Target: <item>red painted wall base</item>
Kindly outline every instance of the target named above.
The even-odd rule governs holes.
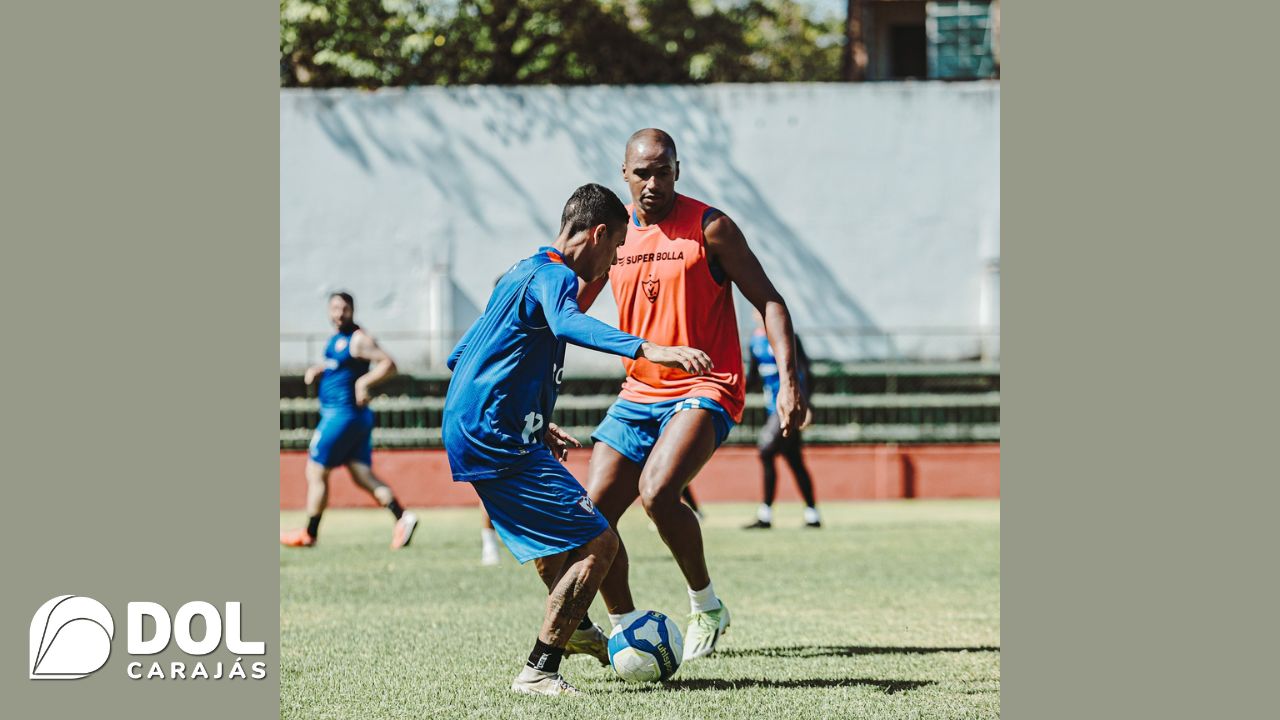
[[[805,449],[806,463],[814,480],[818,501],[916,498],[999,497],[999,444],[955,445],[810,446]],[[404,506],[476,506],[477,497],[467,483],[453,483],[444,450],[384,450],[374,452],[374,473],[393,488]],[[763,479],[759,460],[754,448],[736,446],[719,449],[691,486],[700,502],[733,501],[760,501]],[[304,476],[306,452],[280,452],[280,509],[303,509],[307,489]],[[374,500],[351,481],[345,469],[337,469],[330,481],[329,507],[376,507]],[[786,464],[779,458],[778,500],[785,502],[800,499]],[[572,451],[566,466],[581,482],[586,480],[590,451]]]

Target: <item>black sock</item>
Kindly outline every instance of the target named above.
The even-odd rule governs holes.
[[[398,521],[402,517],[403,511],[397,500],[393,498],[386,506]]]
[[[584,616],[578,627],[579,630],[584,630],[589,629],[594,625],[588,615],[584,615]]]
[[[527,662],[528,666],[537,670],[552,674],[557,673],[564,652],[563,648],[557,648],[547,644],[538,639],[532,652]]]
[[[307,530],[309,535],[314,539],[318,537],[318,529],[321,517],[320,515],[318,515],[309,517]]]

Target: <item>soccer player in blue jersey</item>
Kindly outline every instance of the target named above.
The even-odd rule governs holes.
[[[370,335],[353,321],[354,301],[350,293],[338,292],[329,297],[329,314],[336,331],[325,347],[325,363],[308,368],[304,380],[309,385],[319,380],[320,422],[311,440],[306,468],[308,527],[281,533],[281,544],[293,547],[311,547],[316,543],[321,516],[327,504],[329,474],[333,468],[345,465],[356,483],[368,492],[396,517],[391,548],[397,549],[408,546],[418,522],[416,514],[402,509],[389,486],[380,481],[372,472],[372,432],[375,416],[368,406],[371,388],[396,374],[395,363]]]
[[[577,649],[608,663],[603,631],[586,619],[586,612],[617,551],[619,539],[582,487],[559,462],[577,442],[550,422],[563,372],[566,342],[603,352],[640,359],[698,374],[711,370],[710,358],[697,348],[659,346],[620,331],[578,311],[578,285],[605,277],[626,237],[627,212],[615,194],[598,184],[579,187],[564,206],[559,233],[553,244],[516,263],[501,277],[482,314],[458,343],[447,363],[454,374],[446,397],[442,433],[454,481],[471,482],[505,545],[521,564],[532,559],[549,591],[543,623],[525,667],[513,681],[514,692],[553,695],[578,693],[558,672],[562,656]]]
[[[758,437],[758,449],[763,471],[764,491],[763,503],[758,507],[756,520],[745,529],[770,529],[773,521],[772,506],[776,497],[777,481],[776,458],[780,453],[788,464],[805,503],[804,520],[807,528],[821,528],[821,523],[811,478],[803,459],[802,430],[798,429],[786,436],[782,434],[776,408],[780,380],[776,359],[763,326],[763,320],[757,311],[755,315],[756,327],[750,341],[751,364],[748,373],[748,384],[760,378],[764,392],[767,417]],[[809,360],[797,335],[796,340],[797,377],[803,396],[808,401],[811,391]]]

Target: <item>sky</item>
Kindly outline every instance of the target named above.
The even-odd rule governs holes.
[[[808,3],[818,10],[820,14],[833,14],[841,16],[845,14],[847,6],[846,0],[807,0]]]

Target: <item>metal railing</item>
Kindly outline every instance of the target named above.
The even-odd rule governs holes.
[[[999,366],[992,363],[966,363],[941,365],[847,364],[824,363],[814,368],[813,425],[804,432],[807,443],[851,443],[998,442],[1000,438]],[[410,394],[376,397],[370,405],[376,415],[375,446],[386,448],[439,447],[446,377],[409,378]],[[555,422],[585,443],[616,398],[616,378],[567,378],[555,410]],[[304,449],[319,418],[318,400],[306,396],[280,399],[281,449]],[[749,392],[741,424],[735,425],[726,442],[732,444],[753,444],[767,417],[761,392]]]

